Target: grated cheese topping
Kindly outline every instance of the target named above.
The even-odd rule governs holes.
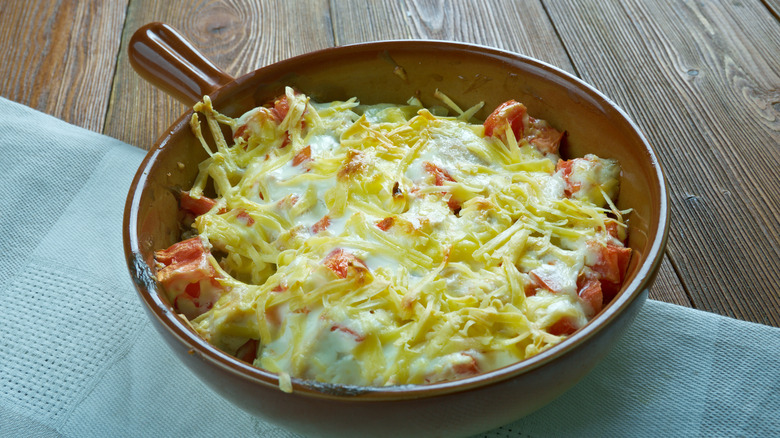
[[[172,301],[208,342],[239,358],[284,377],[284,391],[291,391],[290,377],[344,384],[376,386],[428,383],[465,377],[516,363],[553,346],[589,321],[620,287],[624,270],[626,225],[611,212],[618,193],[619,163],[593,155],[563,162],[544,139],[563,134],[526,115],[513,122],[493,127],[494,135],[486,135],[486,125],[468,122],[479,108],[463,111],[437,90],[459,116],[445,117],[410,100],[409,104],[361,106],[356,99],[320,104],[289,88],[273,105],[257,108],[234,120],[215,111],[207,96],[196,105],[191,127],[209,154],[186,200],[202,207],[192,207],[192,238],[158,253],[158,277]],[[211,183],[218,196],[213,201],[202,194]],[[213,147],[203,138],[204,121],[213,137]],[[232,129],[233,139],[224,139],[219,125]]]

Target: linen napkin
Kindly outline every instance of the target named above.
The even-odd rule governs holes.
[[[111,138],[81,129],[23,106],[0,98],[0,234],[0,436],[80,437],[101,436],[242,436],[291,437],[298,436],[243,412],[211,391],[173,356],[149,322],[126,271],[121,238],[122,212],[130,182],[145,152]],[[532,415],[479,436],[490,438],[564,436],[780,436],[780,329],[749,323],[649,300],[629,330],[605,360],[569,392]]]

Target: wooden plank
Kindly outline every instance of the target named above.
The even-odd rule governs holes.
[[[667,174],[671,195],[672,224],[668,253],[695,307],[746,320],[780,327],[780,192],[777,188],[780,138],[780,76],[780,24],[758,0],[714,4],[690,1],[644,2],[636,0],[605,2],[593,0],[580,2],[547,1],[545,5],[580,75],[619,103],[634,117],[656,148]]]
[[[335,42],[340,45],[376,40],[405,39],[438,39],[486,45],[530,56],[554,65],[569,72],[573,72],[571,64],[540,2],[536,0],[513,1],[509,0],[483,1],[458,0],[444,3],[430,0],[411,0],[395,2],[388,2],[357,0],[331,0]]]
[[[692,307],[691,301],[687,295],[681,282],[667,256],[665,256],[654,284],[650,289],[649,294],[650,299],[662,301],[687,307]]]
[[[780,0],[762,0],[762,2],[768,9],[776,18],[780,19]]]
[[[127,45],[132,34],[141,26],[153,21],[162,21],[173,26],[186,36],[211,60],[229,73],[238,76],[279,60],[310,51],[332,46],[333,40],[328,5],[325,0],[311,1],[282,1],[256,2],[248,0],[230,1],[191,2],[182,0],[161,2],[146,0],[133,0],[129,6],[121,46],[121,51],[113,88],[112,97],[104,133],[148,150],[157,139],[186,109],[183,105],[148,84],[133,71],[127,58]]]
[[[16,1],[0,3],[0,51],[3,55],[3,61],[0,65],[0,95],[80,126],[99,132],[102,128],[105,117],[126,8],[127,0],[105,2],[98,0],[53,2],[46,0]]]

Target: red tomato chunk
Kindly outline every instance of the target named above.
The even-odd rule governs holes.
[[[218,275],[209,261],[209,253],[198,236],[175,244],[165,250],[157,251],[154,258],[165,267],[157,271],[157,279],[163,285],[175,309],[191,319],[209,310],[221,295],[223,289],[216,279]]]
[[[485,129],[485,136],[498,138],[506,141],[506,133],[507,127],[512,131],[516,139],[522,138],[525,130],[525,119],[527,115],[527,111],[524,105],[513,100],[511,100],[502,104],[488,116],[483,125]]]

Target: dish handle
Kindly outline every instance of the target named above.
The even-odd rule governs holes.
[[[235,79],[212,63],[175,29],[165,23],[153,22],[140,27],[132,36],[128,50],[129,61],[133,68],[141,77],[186,105],[191,106],[202,99],[202,95],[208,95]]]

